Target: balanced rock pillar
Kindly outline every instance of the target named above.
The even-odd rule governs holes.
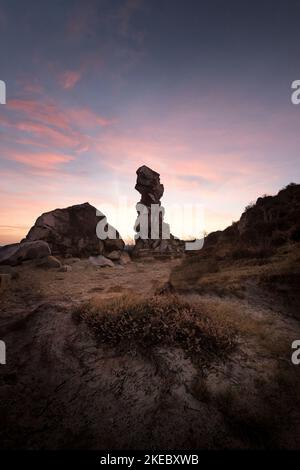
[[[135,237],[136,242],[133,254],[139,257],[153,255],[175,255],[184,252],[184,242],[177,239],[171,234],[169,225],[164,222],[164,209],[161,205],[161,201],[164,191],[164,187],[160,180],[160,174],[144,165],[137,169],[137,179],[135,188],[141,195],[141,200],[136,206],[138,216],[134,228],[137,233]]]

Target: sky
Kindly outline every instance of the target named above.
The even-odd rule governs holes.
[[[238,0],[58,0],[44,1],[0,0],[0,79],[6,82],[6,104],[0,107],[0,245],[20,241],[42,212],[88,201],[106,214],[125,239],[132,237],[139,194],[134,189],[137,168],[145,164],[160,173],[165,190],[162,202],[173,234],[183,237],[196,236],[195,214],[199,214],[206,232],[225,228],[239,218],[246,205],[264,194],[273,194],[292,181],[299,184],[300,170],[300,107],[291,103],[291,83],[300,78],[300,1]]]

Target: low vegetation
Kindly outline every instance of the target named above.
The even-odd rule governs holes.
[[[171,346],[180,347],[198,362],[215,358],[222,358],[232,351],[235,345],[235,329],[223,319],[216,320],[204,314],[198,306],[173,295],[152,296],[144,299],[135,295],[114,299],[105,303],[86,303],[76,308],[75,315],[86,322],[93,330],[101,342],[113,345],[119,345],[128,349],[136,348],[149,352],[149,348],[156,346]]]

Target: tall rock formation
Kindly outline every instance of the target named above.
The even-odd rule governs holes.
[[[137,206],[138,217],[134,228],[137,233],[136,237],[136,242],[133,254],[138,257],[157,254],[172,255],[181,254],[184,250],[184,243],[171,234],[169,225],[164,222],[164,209],[161,205],[161,201],[164,191],[164,187],[160,180],[160,174],[144,165],[137,169],[137,179],[135,188],[141,195],[141,199]]]

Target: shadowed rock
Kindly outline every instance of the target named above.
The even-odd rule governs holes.
[[[124,243],[118,232],[106,223],[105,229],[111,228],[115,233],[116,238],[108,238],[104,240],[99,239],[96,232],[97,224],[105,219],[104,215],[97,215],[96,208],[88,203],[85,203],[62,209],[56,209],[41,215],[30,230],[26,237],[26,241],[43,240],[48,243],[54,255],[60,255],[64,256],[69,255],[83,257],[102,254],[106,255],[116,250],[123,250]]]
[[[0,264],[5,265],[11,265],[9,266],[17,265],[23,262],[23,261],[32,260],[43,258],[50,255],[51,253],[48,243],[39,240],[37,241],[30,241],[22,243],[17,243],[5,246],[0,248]]]
[[[148,167],[144,165],[137,170],[137,180],[135,188],[141,195],[141,199],[140,203],[146,206],[150,206],[152,204],[160,204],[160,200],[164,192],[164,186],[160,182],[160,175]]]

